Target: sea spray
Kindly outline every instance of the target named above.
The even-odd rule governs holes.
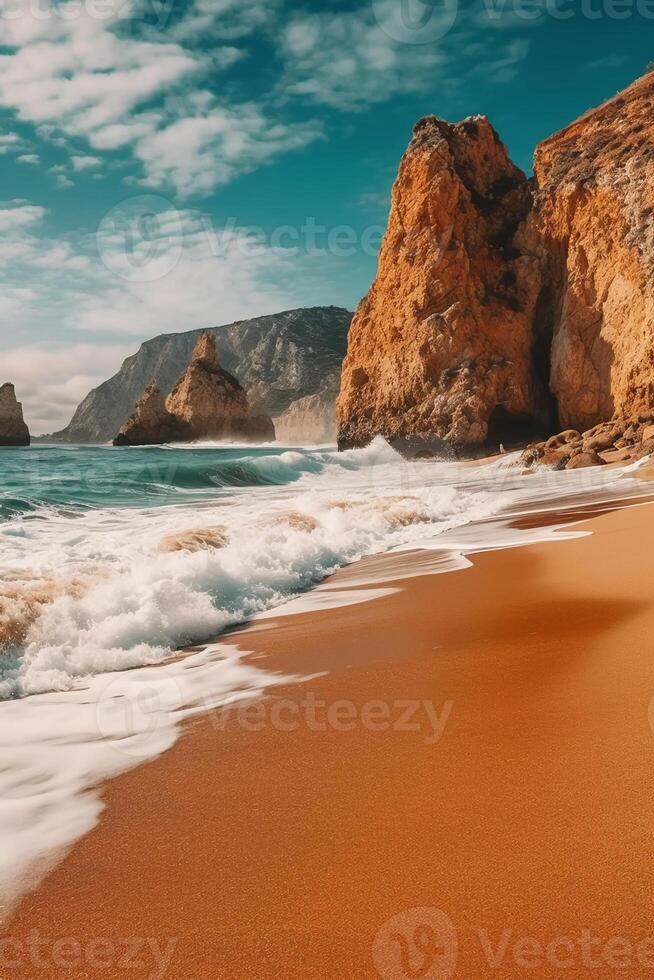
[[[0,522],[0,698],[72,689],[90,675],[164,662],[178,647],[206,642],[228,627],[281,604],[311,588],[335,570],[364,556],[395,549],[429,547],[448,530],[519,509],[544,507],[556,491],[562,507],[568,498],[576,507],[596,493],[602,498],[643,490],[616,470],[523,476],[507,459],[481,467],[434,460],[409,463],[378,438],[366,449],[338,453],[333,450],[279,450],[230,447],[156,450],[68,449],[42,452],[45,461],[24,474],[22,489],[18,471],[5,477],[12,495],[29,485],[30,510]],[[138,499],[139,486],[147,503]]]

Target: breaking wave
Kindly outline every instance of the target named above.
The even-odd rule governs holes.
[[[361,557],[399,547],[422,547],[443,532],[514,509],[532,507],[553,495],[553,483],[574,502],[591,492],[613,495],[621,479],[619,471],[521,475],[505,461],[480,468],[439,461],[406,462],[379,438],[366,449],[337,454],[332,449],[275,451],[273,447],[129,450],[69,448],[32,451],[7,458],[0,528],[0,698],[71,689],[90,675],[162,662],[179,646],[209,641],[226,628],[280,604],[315,585],[334,570]]]

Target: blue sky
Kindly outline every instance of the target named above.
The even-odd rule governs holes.
[[[353,308],[369,286],[393,177],[415,120],[428,112],[453,121],[470,114],[487,113],[518,164],[528,171],[536,142],[628,84],[654,59],[654,0],[350,0],[263,0],[246,4],[239,0],[0,0],[0,230],[0,317],[0,381],[14,380],[34,433],[65,425],[80,398],[150,336],[301,306],[332,303]]]

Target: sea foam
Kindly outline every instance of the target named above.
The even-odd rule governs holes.
[[[74,841],[94,826],[103,807],[96,788],[101,781],[162,753],[174,743],[185,718],[241,698],[260,696],[280,683],[307,679],[281,677],[244,662],[242,650],[219,644],[170,659],[180,645],[205,642],[231,624],[257,615],[264,629],[267,617],[375,600],[394,592],[401,577],[465,568],[474,552],[584,534],[575,527],[557,530],[565,515],[590,507],[605,508],[646,497],[649,485],[630,478],[632,468],[520,474],[510,457],[482,467],[435,461],[407,463],[380,439],[367,449],[340,454],[330,451],[240,452],[239,464],[190,449],[176,481],[174,464],[165,469],[159,506],[126,506],[130,487],[119,487],[120,506],[107,504],[108,487],[93,486],[104,505],[76,507],[76,500],[46,501],[37,480],[30,512],[15,513],[0,526],[1,614],[14,618],[0,656],[4,702],[0,704],[0,835],[5,845],[0,860],[0,903],[7,907],[22,891],[33,886]],[[391,550],[396,552],[392,561],[372,560],[350,567],[336,587],[320,581],[338,567]],[[148,455],[128,452],[117,457],[121,468],[131,456],[139,467]],[[551,526],[534,526],[533,516],[549,511]],[[193,542],[192,549],[161,546],[165,542]],[[197,487],[214,479],[212,492]]]
[[[206,642],[230,626],[283,603],[314,586],[336,569],[365,556],[399,548],[429,548],[448,530],[495,516],[551,506],[565,507],[567,497],[578,506],[582,500],[643,492],[639,481],[629,481],[618,471],[594,470],[557,474],[545,471],[525,477],[508,460],[477,468],[439,461],[407,463],[380,438],[366,449],[342,453],[294,451],[254,456],[242,449],[241,458],[188,464],[185,452],[176,477],[171,466],[167,478],[183,501],[154,507],[96,507],[78,513],[50,507],[0,524],[0,645],[0,698],[71,689],[89,675],[164,662],[178,647]],[[231,489],[199,501],[185,486],[190,471]]]

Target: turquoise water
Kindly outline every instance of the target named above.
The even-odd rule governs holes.
[[[610,469],[560,474],[542,471],[526,477],[506,459],[485,467],[468,467],[437,460],[409,463],[378,438],[368,448],[339,453],[330,447],[287,449],[278,445],[140,448],[36,446],[26,450],[0,450],[0,699],[71,688],[91,675],[163,662],[179,647],[211,641],[228,627],[281,604],[313,586],[344,564],[394,548],[432,547],[443,533],[502,514],[532,512],[556,500],[556,507],[643,491],[644,485]]]
[[[285,485],[294,482],[305,473],[317,473],[326,458],[325,451],[293,450],[289,466],[289,451],[283,447],[267,446],[230,447],[189,449],[157,447],[127,449],[110,447],[56,446],[36,446],[24,449],[0,450],[0,521],[48,508],[64,509],[72,512],[104,507],[151,507],[231,496],[237,488]]]

